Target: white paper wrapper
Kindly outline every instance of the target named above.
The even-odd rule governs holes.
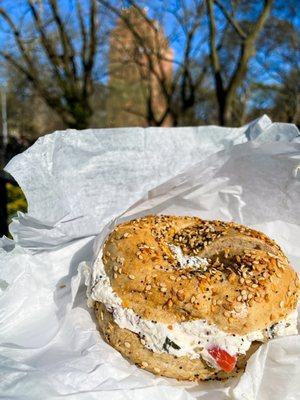
[[[215,382],[197,384],[156,377],[132,365],[100,338],[94,319],[85,304],[85,289],[81,274],[77,272],[79,262],[93,258],[94,235],[100,233],[97,242],[98,246],[108,229],[116,222],[150,212],[197,215],[206,218],[220,218],[244,223],[266,232],[282,245],[295,267],[300,271],[300,202],[300,179],[296,169],[300,162],[299,133],[293,125],[273,124],[266,116],[248,126],[237,129],[210,127],[166,129],[131,129],[58,132],[40,139],[32,148],[12,160],[7,168],[21,184],[29,201],[29,215],[20,214],[11,227],[15,241],[2,240],[0,247],[0,392],[4,399],[60,399],[64,397],[72,399],[194,399],[298,399],[300,391],[299,374],[300,345],[298,336],[277,339],[264,346],[252,357],[242,378],[223,383]],[[266,144],[270,139],[279,143]],[[251,140],[255,142],[233,146]]]

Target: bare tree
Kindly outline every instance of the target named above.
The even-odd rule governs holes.
[[[300,41],[299,30],[297,27],[297,17],[298,5],[296,1],[291,0],[284,2],[284,9],[282,9],[283,5],[278,2],[274,4],[274,12],[268,20],[264,31],[257,43],[258,51],[256,59],[257,64],[260,70],[259,75],[265,77],[265,82],[256,84],[258,94],[254,93],[254,99],[256,95],[261,100],[255,104],[256,112],[263,107],[269,115],[276,120],[300,124]]]
[[[9,29],[17,48],[7,49],[7,45],[0,48],[0,56],[10,65],[26,77],[40,97],[45,101],[48,106],[57,112],[68,127],[82,129],[88,127],[88,122],[92,114],[90,99],[94,87],[93,77],[98,39],[97,7],[96,0],[88,0],[83,10],[81,2],[77,1],[75,26],[64,20],[62,10],[57,0],[48,0],[42,3],[43,7],[47,7],[47,13],[33,0],[24,1],[26,9],[24,13],[26,17],[30,16],[30,24],[34,37],[29,40],[24,34],[24,30],[21,26],[22,18],[17,23],[9,7],[0,7],[0,21],[4,22]],[[74,29],[77,31],[75,36]]]
[[[227,125],[231,123],[233,105],[236,95],[238,89],[241,85],[246,75],[250,58],[254,56],[256,51],[255,46],[256,41],[266,22],[271,10],[272,4],[274,0],[264,0],[262,10],[254,23],[252,22],[248,32],[241,26],[234,14],[229,12],[225,6],[218,0],[206,0],[209,25],[209,38],[211,65],[214,77],[215,90],[219,113],[219,121],[220,125]],[[215,7],[218,7],[239,37],[240,43],[239,55],[231,75],[225,84],[226,79],[222,73],[223,69],[221,64],[216,42],[217,29],[215,14]]]

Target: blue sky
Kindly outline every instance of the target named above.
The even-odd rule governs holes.
[[[184,48],[184,34],[170,13],[164,13],[162,22],[164,30],[168,36],[172,36],[171,46],[174,51],[176,60],[181,61]],[[2,0],[1,7],[9,7],[10,14],[17,23],[21,23],[25,27],[28,20],[29,13],[26,12],[27,7],[24,7],[24,0],[18,0],[12,1],[10,0]],[[205,20],[197,32],[194,43],[194,48],[192,53],[195,58],[199,58],[208,52],[207,32],[207,24]],[[277,10],[273,10],[273,14],[280,18],[285,18],[288,11],[286,5],[294,1],[296,5],[298,0],[275,0]],[[75,0],[60,0],[59,2],[64,14],[74,14]],[[270,64],[270,67],[280,64],[283,69],[285,68],[282,60],[275,51],[274,54],[269,54],[267,62]],[[247,15],[247,20],[255,19],[261,7],[262,2],[256,2]],[[156,16],[155,9],[160,11],[161,0],[152,0],[149,9],[149,15],[152,17]],[[256,63],[255,68],[259,70],[262,75],[261,78],[271,83],[274,79],[271,74],[266,74],[260,66]],[[6,48],[11,48],[9,42],[6,42],[7,35],[0,29],[0,46]],[[179,0],[168,0],[168,7],[173,10],[180,10]],[[295,14],[293,18],[293,22],[300,30],[300,17]],[[195,0],[186,0],[187,6],[193,4]],[[128,1],[124,0],[122,5],[126,8]],[[80,5],[86,6],[88,2],[81,1]],[[147,4],[147,1],[139,1],[138,4]],[[257,55],[264,60],[264,53]],[[220,18],[220,14],[217,10],[217,17]],[[226,4],[227,0],[223,0],[223,3]],[[252,60],[252,64],[256,62]],[[112,2],[117,3],[113,0]]]

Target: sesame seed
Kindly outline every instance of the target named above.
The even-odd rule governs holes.
[[[176,277],[172,275],[168,278],[170,278],[170,280],[175,281],[176,279]]]
[[[161,287],[160,290],[162,293],[166,293],[167,292],[167,288],[165,287]]]
[[[240,278],[239,281],[239,283],[243,284],[245,281],[245,279],[244,278]]]
[[[140,340],[140,341],[142,345],[146,345],[146,341],[143,339]]]
[[[237,301],[240,302],[242,301],[242,297],[240,294],[237,298]]]
[[[159,368],[155,367],[154,370],[156,373],[160,373],[161,371]]]
[[[192,296],[190,300],[191,303],[194,303],[196,301],[196,297],[194,296]]]
[[[101,320],[105,319],[104,318],[104,315],[102,311],[101,310],[100,315]]]
[[[146,368],[146,366],[147,368],[149,364],[147,362],[143,361],[142,364],[142,366]]]
[[[129,279],[134,280],[135,278],[135,276],[133,275],[128,275]]]
[[[258,286],[258,284],[255,284],[255,283],[251,285],[253,289],[254,288],[257,288]]]
[[[236,303],[233,308],[235,308],[233,309],[237,312],[240,312],[243,308],[243,304],[237,303]]]
[[[113,268],[114,271],[117,272],[119,267],[117,266],[119,265],[115,265]]]
[[[183,301],[185,299],[185,295],[183,291],[184,290],[179,290],[177,293],[177,298],[181,301]]]
[[[131,344],[129,342],[125,342],[124,344],[126,348],[130,348],[131,346]]]
[[[150,291],[152,287],[150,284],[148,285],[147,285],[145,289],[147,290],[145,291]]]
[[[246,290],[242,290],[241,293],[241,295],[246,295],[247,293],[247,291]]]
[[[279,268],[283,270],[285,269],[285,266],[278,260],[277,259],[277,264],[278,268]]]
[[[172,299],[168,299],[167,303],[167,307],[170,308],[172,307],[173,303]]]
[[[279,304],[280,308],[283,308],[284,306],[284,301],[282,300]]]
[[[118,273],[114,273],[114,279],[116,279],[118,275],[116,274]]]

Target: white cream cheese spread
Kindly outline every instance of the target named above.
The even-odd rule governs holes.
[[[282,336],[297,334],[297,312],[296,310],[287,316],[287,318],[265,329],[254,331],[244,336],[226,333],[213,324],[208,323],[206,320],[194,320],[187,322],[175,323],[171,325],[144,319],[137,315],[132,309],[124,308],[120,297],[113,290],[109,278],[106,273],[102,260],[102,251],[100,251],[91,269],[88,265],[85,270],[88,300],[88,303],[91,307],[94,301],[98,301],[103,303],[108,311],[112,313],[115,323],[120,327],[131,331],[138,334],[144,346],[154,352],[161,353],[165,352],[177,356],[187,356],[192,359],[201,357],[208,362],[217,368],[212,357],[209,355],[208,349],[214,346],[218,346],[231,355],[244,354],[250,348],[252,341],[265,341],[271,338]],[[184,267],[185,265],[194,266],[201,264],[200,268],[207,265],[205,259],[199,260],[194,260],[190,261],[177,250],[172,249],[175,253],[180,264]]]
[[[178,262],[180,269],[189,268],[189,269],[200,270],[206,271],[209,264],[208,259],[197,256],[185,256],[182,251],[180,247],[170,244],[169,247],[175,256]]]

